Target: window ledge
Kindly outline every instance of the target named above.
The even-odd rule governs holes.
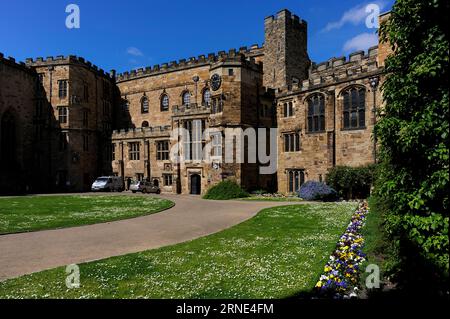
[[[367,128],[365,125],[364,127],[350,128],[344,128],[340,130],[342,131],[355,131],[362,130],[366,130]]]
[[[320,134],[327,133],[327,131],[325,130],[321,130],[323,131],[306,131],[305,133],[308,135]]]

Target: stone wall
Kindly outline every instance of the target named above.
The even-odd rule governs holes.
[[[378,47],[378,63],[380,67],[384,67],[385,65],[385,61],[389,55],[393,54],[393,52],[391,44],[380,41]],[[379,24],[381,25],[387,23],[390,16],[390,12],[380,15],[379,20]]]
[[[23,63],[16,63],[13,58],[5,59],[0,53],[0,120],[9,111],[17,128],[15,155],[17,166],[4,165],[0,167],[1,180],[0,193],[9,186],[4,181],[23,176],[26,183],[18,187],[46,191],[86,191],[97,176],[114,174],[135,179],[142,178],[158,181],[164,192],[190,193],[193,176],[200,175],[201,193],[225,178],[233,179],[249,190],[260,189],[288,191],[287,171],[291,169],[302,171],[306,180],[324,180],[329,169],[336,165],[360,166],[373,162],[375,156],[372,132],[375,123],[374,106],[382,109],[382,96],[379,88],[383,80],[384,60],[393,51],[390,46],[382,43],[366,52],[356,52],[347,57],[334,58],[321,63],[311,63],[307,51],[307,23],[287,10],[283,10],[265,19],[265,44],[218,52],[131,71],[116,75],[114,70],[108,73],[80,57],[68,56],[28,59]],[[190,162],[180,165],[156,159],[158,141],[169,139],[171,130],[193,120],[203,120],[207,128],[213,128],[223,133],[228,128],[278,128],[278,175],[260,175],[258,163],[220,163]],[[343,92],[350,87],[365,88],[365,127],[351,130],[343,128]],[[322,94],[325,102],[325,127],[323,131],[310,133],[307,126],[307,102],[315,94]],[[287,133],[300,133],[300,152],[283,152],[283,136]],[[211,105],[203,104],[203,92],[210,90],[212,99],[222,106],[222,112],[213,112]],[[140,143],[141,159],[132,161],[129,157],[129,143]],[[58,121],[58,107],[68,107],[68,123],[63,124]],[[68,97],[59,98],[59,80],[68,80]],[[212,91],[210,80],[213,74],[221,76],[221,87]],[[292,103],[294,114],[286,119],[283,114],[285,103]],[[169,96],[169,109],[161,109],[161,98],[165,95]],[[173,185],[163,187],[165,175],[172,175]],[[149,112],[142,112],[142,98],[149,100]],[[183,105],[182,96],[187,91],[190,95],[190,105]],[[60,149],[62,133],[68,133],[64,149]],[[380,82],[373,93],[372,78],[378,78]],[[380,23],[386,23],[389,14],[380,16]],[[242,151],[233,143],[234,153]],[[115,159],[110,159],[115,145]],[[248,142],[244,147],[244,152],[248,151]]]
[[[258,182],[256,166],[236,163],[214,165],[213,163],[188,161],[178,165],[169,161],[156,161],[156,144],[161,138],[168,139],[170,135],[169,129],[175,129],[183,126],[186,121],[203,120],[207,128],[213,128],[222,133],[227,128],[242,128],[263,126],[271,127],[274,123],[273,113],[259,117],[260,107],[272,108],[274,94],[262,87],[263,76],[261,63],[256,62],[256,58],[261,57],[261,48],[254,46],[250,49],[243,48],[216,55],[201,56],[197,59],[192,58],[187,61],[183,60],[119,75],[116,80],[121,93],[122,104],[127,106],[116,111],[125,113],[122,121],[116,124],[124,130],[113,133],[113,141],[120,150],[125,147],[120,159],[121,163],[114,161],[113,166],[114,173],[132,179],[143,178],[163,184],[165,174],[172,174],[174,183],[172,187],[163,187],[161,191],[191,193],[191,175],[199,175],[201,179],[201,192],[205,193],[208,188],[226,178],[231,178],[247,188],[254,187]],[[143,157],[138,161],[131,161],[128,156],[130,142],[140,142]],[[222,105],[222,112],[212,112],[212,103],[206,106],[203,102],[203,91],[208,88],[211,93],[211,99]],[[210,79],[214,73],[221,77],[221,86],[215,91],[211,88]],[[161,110],[161,98],[164,94],[168,95],[170,107],[168,111]],[[191,95],[191,105],[182,105],[182,94],[188,91]],[[149,102],[149,112],[142,112],[142,100],[144,96]],[[163,126],[167,136],[153,136],[154,132],[159,130]],[[144,121],[150,128],[141,128]],[[178,142],[171,140],[171,147]]]
[[[302,82],[300,86],[294,86],[285,91],[279,90],[277,94],[278,108],[278,123],[279,135],[278,190],[285,193],[289,191],[288,174],[289,170],[303,170],[306,180],[324,180],[330,168],[336,165],[359,166],[370,164],[374,162],[374,151],[373,130],[375,119],[373,110],[374,102],[374,94],[370,79],[378,77],[381,83],[383,79],[382,69],[377,65],[378,51],[375,47],[370,49],[366,55],[362,51],[351,54],[348,60],[344,58],[332,59],[326,62],[311,66],[309,79]],[[365,127],[358,129],[344,129],[343,124],[343,92],[352,87],[365,88]],[[325,105],[325,129],[320,132],[308,132],[307,122],[308,110],[308,98],[316,94],[320,94],[324,97]],[[284,152],[284,133],[298,132],[300,136],[300,152]],[[294,116],[285,118],[283,115],[285,103],[293,103]],[[383,103],[379,83],[375,93],[375,102],[378,108]]]
[[[46,159],[42,153],[39,136],[43,138],[45,132],[36,134],[36,98],[38,87],[37,77],[35,72],[22,63],[18,63],[12,58],[6,59],[0,52],[0,193],[10,193],[30,191],[39,189],[45,189],[46,179],[41,173]]]
[[[89,190],[92,183],[98,176],[111,173],[111,161],[107,154],[110,143],[113,121],[113,110],[117,92],[114,77],[81,58],[73,56],[63,57],[64,56],[32,59],[27,59],[26,63],[42,77],[42,84],[46,102],[49,108],[52,121],[49,125],[51,133],[48,143],[48,151],[50,155],[49,171],[52,181],[52,187],[54,191],[84,191]],[[62,80],[68,80],[68,91],[66,97],[60,99],[58,82]],[[58,117],[60,107],[68,107],[68,123],[60,123]],[[61,133],[67,133],[66,148],[61,148]]]
[[[168,161],[157,161],[157,142],[170,140],[170,135],[172,130],[171,126],[162,127],[158,127],[138,128],[126,130],[114,131],[112,135],[112,142],[115,148],[115,158],[113,158],[112,169],[114,175],[123,176],[125,181],[129,178],[133,180],[146,179],[153,181],[157,180],[162,187],[162,192],[174,192],[173,186],[167,187],[163,187],[163,174],[173,174],[172,164]],[[130,143],[139,143],[140,155],[140,160],[131,160],[130,155]]]

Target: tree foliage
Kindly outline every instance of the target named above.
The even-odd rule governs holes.
[[[391,44],[394,52],[386,62],[386,79],[382,87],[385,105],[380,121],[375,126],[380,145],[381,170],[376,185],[377,194],[386,207],[386,226],[395,248],[399,253],[401,262],[397,266],[397,274],[407,279],[403,282],[422,279],[432,285],[444,282],[448,279],[449,266],[448,211],[449,155],[449,130],[448,117],[449,113],[448,70],[449,53],[447,21],[448,0],[397,0],[387,23],[381,26],[380,33],[383,42]]]

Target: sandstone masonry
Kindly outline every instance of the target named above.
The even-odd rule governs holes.
[[[384,43],[365,52],[356,52],[347,57],[334,58],[321,63],[311,63],[307,50],[307,23],[286,9],[264,20],[265,44],[214,53],[117,74],[114,70],[108,73],[80,57],[62,56],[32,59],[19,63],[0,54],[0,193],[86,191],[97,176],[117,174],[126,180],[147,179],[160,186],[163,192],[191,194],[204,194],[208,188],[224,179],[233,179],[249,190],[262,189],[287,193],[296,191],[305,180],[324,180],[329,169],[337,165],[359,166],[375,162],[376,153],[373,129],[376,120],[375,109],[382,107],[381,84],[383,80],[384,59],[393,51]],[[278,133],[277,174],[260,175],[258,163],[227,163],[223,161],[225,145],[224,131],[233,128],[276,128]],[[175,144],[182,145],[178,156],[194,155],[196,147],[211,143],[215,160],[208,162],[191,159],[180,164],[170,161],[169,152]],[[172,136],[173,129],[185,128],[193,139],[188,143]],[[210,140],[196,133],[198,127],[215,131]],[[380,19],[383,24],[389,15],[384,15]],[[241,152],[233,143],[234,152]],[[249,147],[248,143],[244,145],[244,153]]]

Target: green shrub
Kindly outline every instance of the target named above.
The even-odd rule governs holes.
[[[214,186],[209,189],[203,198],[205,199],[220,200],[225,200],[241,198],[249,197],[249,194],[240,187],[236,182],[229,180],[225,180]]]
[[[373,184],[376,166],[374,165],[369,165],[371,166],[357,167],[337,166],[330,170],[330,171],[326,177],[326,183],[338,192],[339,196],[345,199],[361,199],[368,198],[370,194],[370,190]]]

